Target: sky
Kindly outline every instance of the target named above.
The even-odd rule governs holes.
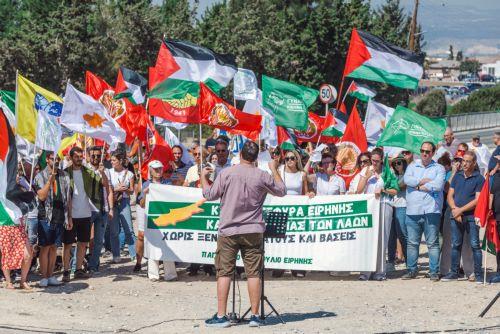
[[[444,53],[449,50],[449,45],[453,45],[454,51],[462,50],[465,55],[491,55],[500,54],[500,0],[420,0],[418,15],[418,21],[422,26],[426,43],[425,50],[428,54],[435,54]],[[203,12],[208,7],[221,0],[199,0],[199,13]],[[410,14],[413,9],[414,0],[401,0],[401,3]],[[371,4],[375,8],[379,7],[386,0],[372,0]]]

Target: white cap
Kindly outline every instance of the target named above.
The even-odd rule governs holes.
[[[150,162],[149,161],[149,165],[148,163],[149,168],[154,168],[154,169],[158,168],[162,168],[164,167],[163,163],[157,160],[154,160]]]

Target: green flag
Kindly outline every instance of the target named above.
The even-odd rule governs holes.
[[[390,167],[389,160],[387,155],[385,155],[384,160],[384,165],[382,173],[382,177],[384,184],[384,188],[387,189],[394,189],[398,191],[400,190],[399,186],[398,179]]]
[[[274,116],[276,125],[299,130],[306,131],[308,126],[308,107],[313,104],[317,98],[319,94],[318,90],[312,89],[301,85],[279,80],[262,75],[263,106],[270,109]]]
[[[16,127],[15,106],[15,91],[0,90],[0,107],[3,111],[9,122],[11,127],[14,128]]]
[[[420,148],[422,143],[428,141],[436,144],[442,140],[446,127],[446,120],[441,118],[437,119],[431,119],[421,115],[412,110],[401,106],[397,106],[392,117],[382,133],[377,143],[377,146],[392,146],[406,149],[414,153],[419,153]]]

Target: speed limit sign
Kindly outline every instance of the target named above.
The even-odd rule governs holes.
[[[320,86],[319,93],[319,97],[322,103],[327,104],[331,103],[336,100],[337,96],[337,92],[335,88],[331,85],[327,84],[323,84]]]

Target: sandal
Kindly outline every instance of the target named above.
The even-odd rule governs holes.
[[[13,284],[14,283],[5,283],[5,289],[14,290],[15,288]]]
[[[24,290],[24,292],[32,292],[33,290],[33,289],[27,282],[23,282],[21,283],[20,284],[20,289]]]

